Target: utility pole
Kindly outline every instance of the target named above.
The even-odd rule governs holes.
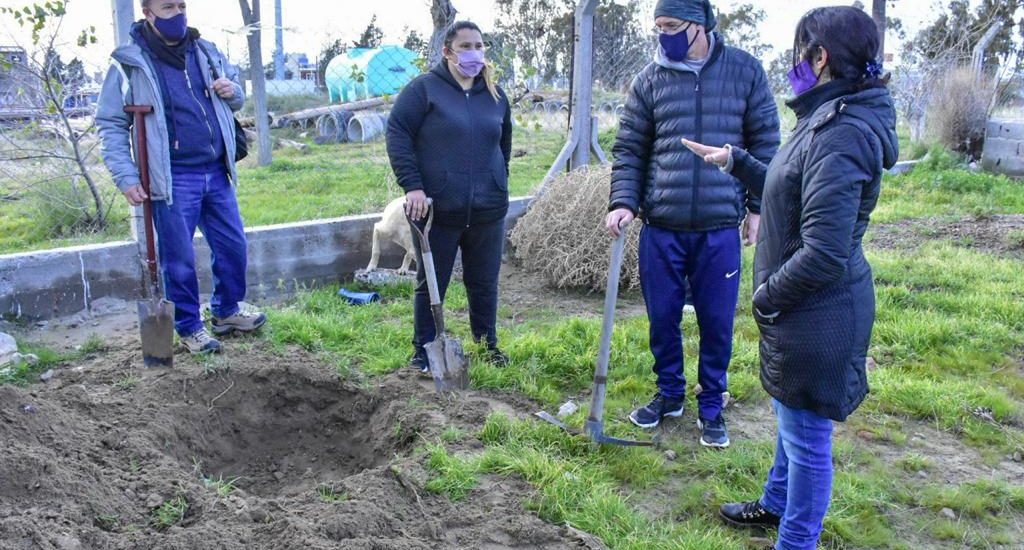
[[[123,44],[129,40],[131,26],[134,21],[134,12],[135,0],[111,0],[112,8],[112,18],[115,42],[115,47]]]
[[[284,65],[285,61],[283,42],[283,29],[282,6],[282,0],[275,0],[275,42],[274,63],[275,67],[274,80],[285,80],[285,69]]]
[[[879,61],[884,61],[885,57],[885,36],[887,27],[886,12],[886,4],[887,0],[873,0],[872,7],[872,16],[878,29],[879,41],[879,49],[878,53]]]
[[[122,45],[130,40],[130,32],[134,19],[135,0],[111,0],[112,10],[112,24],[116,47]],[[131,232],[133,239],[137,244],[140,254],[140,258],[144,258],[147,245],[146,239],[144,215],[142,207],[131,207]]]

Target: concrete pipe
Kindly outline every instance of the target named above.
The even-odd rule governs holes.
[[[335,143],[343,143],[348,141],[347,127],[348,123],[353,116],[353,113],[349,111],[333,111],[320,116],[317,120],[317,130],[320,137],[325,141]]]
[[[371,141],[383,135],[386,127],[387,113],[368,112],[363,113],[358,113],[349,120],[347,129],[348,137],[348,141],[356,143],[363,143]]]

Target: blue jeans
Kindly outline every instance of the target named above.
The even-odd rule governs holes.
[[[683,372],[683,339],[680,325],[687,294],[687,281],[696,314],[700,337],[698,379],[703,391],[698,397],[699,416],[709,420],[717,417],[722,409],[721,394],[727,390],[727,371],[732,351],[732,337],[740,280],[740,236],[737,228],[695,232],[674,231],[645,225],[641,231],[639,247],[640,280],[650,324],[650,344],[659,391],[668,398],[681,398],[685,395],[686,381]]]
[[[781,517],[776,550],[815,550],[819,538],[823,528],[823,521],[829,506],[833,475],[831,438],[833,425],[832,421],[809,410],[792,409],[773,399],[772,404],[778,420],[778,439],[775,462],[770,471],[760,503],[767,510]]]
[[[166,201],[154,201],[153,210],[160,265],[166,298],[175,304],[175,329],[180,336],[188,336],[203,328],[200,312],[200,300],[193,239],[197,227],[201,230],[211,250],[213,283],[211,302],[212,315],[221,318],[228,317],[238,312],[238,303],[244,299],[246,290],[247,244],[235,194],[222,165],[197,171],[174,170],[172,175],[173,203],[169,206]]]

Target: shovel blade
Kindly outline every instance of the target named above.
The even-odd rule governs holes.
[[[432,342],[425,344],[424,348],[428,359],[428,364],[438,392],[448,392],[467,389],[469,385],[468,366],[461,343],[458,339],[442,335]]]
[[[169,367],[173,365],[174,304],[164,299],[138,300],[138,311],[140,332],[144,363],[145,367]]]

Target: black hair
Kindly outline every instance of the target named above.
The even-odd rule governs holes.
[[[444,46],[450,48],[458,32],[462,30],[472,30],[484,35],[478,25],[470,21],[463,20],[461,21],[457,21],[448,28],[444,36]]]
[[[828,68],[832,79],[844,79],[857,82],[859,89],[887,86],[890,75],[882,75],[878,28],[873,19],[861,9],[850,6],[832,6],[812,9],[803,16],[797,26],[794,38],[793,66],[805,60],[813,62],[822,47],[828,52]]]

